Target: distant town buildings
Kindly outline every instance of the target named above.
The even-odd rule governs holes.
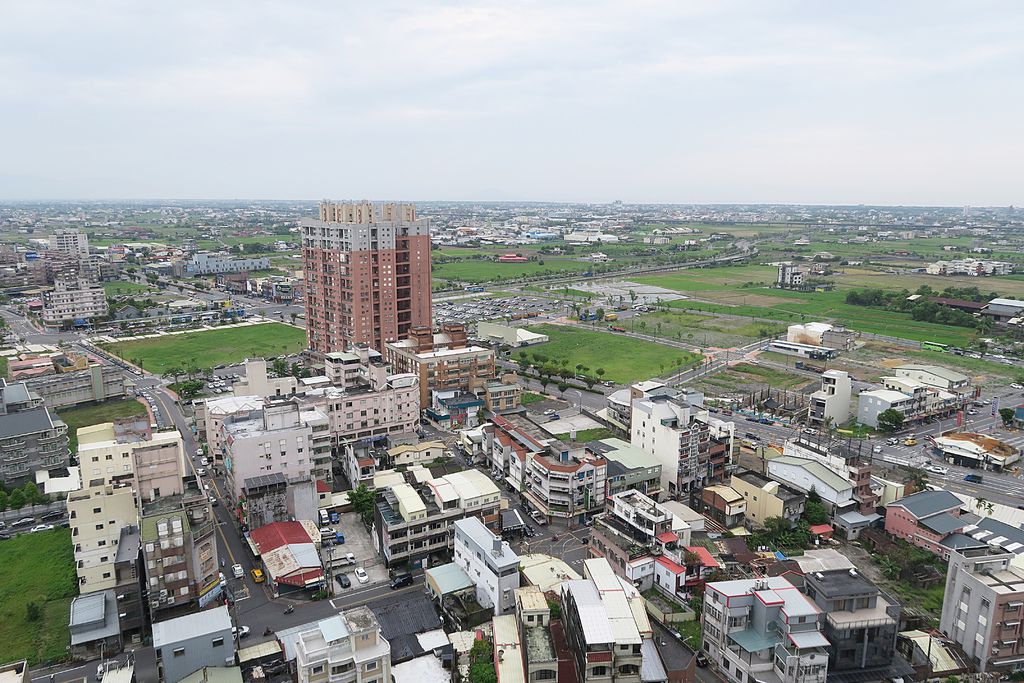
[[[778,266],[777,286],[786,289],[800,289],[804,287],[806,282],[806,276],[809,271],[808,266],[785,262]]]
[[[319,220],[302,220],[303,267],[306,279],[306,324],[310,350],[317,354],[348,350],[353,344],[363,343],[382,353],[386,344],[405,339],[414,326],[431,326],[431,247],[428,220],[417,218],[415,206],[410,204],[333,203],[322,202]]]
[[[204,275],[232,273],[244,273],[259,270],[268,269],[270,266],[269,257],[241,258],[205,252],[195,253],[185,265],[184,270],[186,275]]]
[[[969,258],[967,259],[956,259],[948,261],[940,261],[929,264],[926,268],[926,272],[931,275],[952,276],[983,276],[1006,275],[1013,273],[1014,269],[1014,264],[1007,262]]]

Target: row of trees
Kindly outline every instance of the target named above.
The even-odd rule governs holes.
[[[20,510],[26,506],[45,505],[51,502],[50,496],[42,493],[34,482],[28,482],[23,486],[9,491],[5,488],[0,488],[0,511],[13,510]]]
[[[964,311],[934,302],[923,300],[907,301],[911,293],[907,290],[891,291],[874,288],[868,289],[850,290],[845,297],[846,304],[878,308],[907,313],[915,320],[977,329],[979,333],[985,334],[991,331],[993,323],[989,317],[977,317]],[[942,292],[943,296],[965,291],[977,296],[981,296],[975,287],[956,290],[949,288]],[[923,288],[928,292],[917,291],[924,297],[932,294],[930,288]]]

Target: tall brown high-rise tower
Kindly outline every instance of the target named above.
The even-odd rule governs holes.
[[[301,224],[306,291],[305,297],[307,334],[310,349],[319,354],[345,350],[357,343],[365,343],[383,353],[385,342],[406,338],[412,326],[431,326],[431,249],[428,220],[416,218],[415,205],[409,204],[333,203],[321,202],[319,220],[303,220]]]

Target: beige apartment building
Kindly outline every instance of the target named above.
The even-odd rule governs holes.
[[[64,276],[55,281],[53,290],[44,294],[43,300],[42,323],[50,327],[57,327],[80,320],[88,321],[93,318],[107,316],[108,306],[103,286],[74,276]]]
[[[384,637],[374,614],[368,607],[361,606],[346,610],[342,613],[321,621],[313,628],[299,634],[295,644],[297,679],[300,683],[391,683],[390,644]]]
[[[419,326],[411,329],[409,338],[384,345],[386,359],[398,373],[414,373],[419,377],[420,408],[425,409],[431,406],[431,393],[437,391],[459,391],[480,396],[484,394],[487,384],[495,379],[496,373],[494,350],[468,344],[465,326],[459,323],[445,323],[437,334],[428,326]]]
[[[68,493],[67,506],[71,528],[76,569],[81,594],[114,588],[118,583],[115,568],[115,561],[123,527],[138,525],[138,515],[133,489],[129,484],[119,486],[103,485]]]
[[[80,428],[77,433],[79,442],[78,455],[83,486],[87,487],[108,485],[135,479],[136,463],[146,452],[160,451],[162,455],[159,460],[174,459],[173,472],[186,471],[184,448],[181,434],[176,430],[153,433],[146,417],[139,419],[127,419]]]

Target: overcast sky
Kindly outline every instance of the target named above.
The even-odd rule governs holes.
[[[1024,205],[1024,2],[745,2],[677,0],[430,2],[260,0],[143,2],[0,0],[0,199],[67,198],[358,198],[574,201],[827,203]]]

